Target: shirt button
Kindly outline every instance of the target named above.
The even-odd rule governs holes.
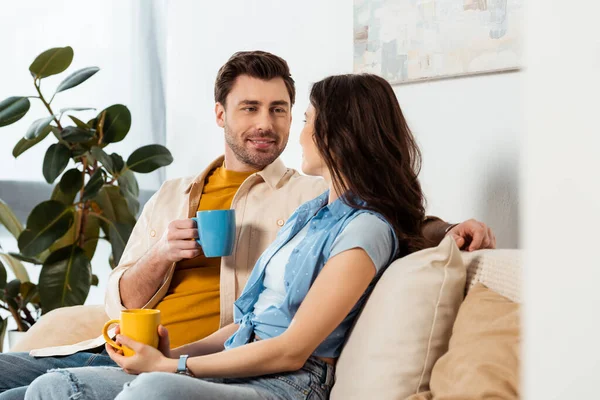
[[[283,219],[279,219],[278,221],[277,219],[277,225],[281,227],[282,226],[284,225],[284,221]]]
[[[155,229],[154,231],[153,229],[150,233],[151,237],[155,237],[156,235]]]

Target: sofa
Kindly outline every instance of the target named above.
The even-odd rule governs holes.
[[[380,279],[358,318],[340,357],[336,370],[336,381],[331,394],[332,399],[352,399],[465,400],[486,398],[519,399],[519,363],[521,280],[521,250],[507,249],[460,252],[451,238],[447,238],[436,248],[424,250],[399,260],[392,264]],[[69,344],[95,338],[108,318],[101,305],[85,305],[54,310],[40,319],[11,351],[26,351],[36,348]],[[55,323],[66,320],[74,321],[69,325]]]

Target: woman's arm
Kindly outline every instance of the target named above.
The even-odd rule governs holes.
[[[315,350],[344,319],[364,293],[375,274],[376,270],[372,260],[364,250],[358,248],[345,251],[333,257],[328,261],[315,281],[287,330],[281,335],[275,338],[255,342],[223,352],[188,359],[187,366],[197,377],[239,377],[256,376],[300,369]],[[171,359],[165,370],[176,371],[176,361]]]
[[[179,358],[180,355],[186,354],[191,357],[200,356],[216,353],[223,351],[225,341],[238,329],[239,325],[232,323],[218,330],[212,334],[200,340],[170,350],[170,358]]]

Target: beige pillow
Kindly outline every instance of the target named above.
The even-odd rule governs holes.
[[[91,305],[89,306],[75,306],[56,309],[45,315],[37,322],[32,327],[17,344],[10,349],[11,352],[19,352],[48,347],[68,345],[95,338],[101,334],[104,323],[109,320],[102,305]]]
[[[359,399],[403,399],[408,396],[428,389],[431,370],[439,357],[446,352],[453,324],[464,295],[466,272],[460,252],[452,238],[446,237],[438,247],[417,252],[394,262],[383,275],[369,298],[352,331],[337,363],[335,384],[332,390],[331,399],[336,400]]]
[[[520,306],[479,283],[471,289],[459,311],[454,327],[448,351],[434,366],[430,384],[433,400],[467,400],[490,399],[514,400],[519,399],[520,348]],[[411,397],[411,400],[421,399],[423,397]]]

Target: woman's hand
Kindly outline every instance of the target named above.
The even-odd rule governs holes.
[[[136,375],[145,372],[175,372],[177,368],[177,360],[170,358],[170,354],[168,332],[163,326],[159,326],[159,346],[157,350],[151,346],[138,342],[126,336],[119,334],[116,338],[118,343],[128,347],[136,353],[132,356],[125,356],[108,344],[106,344],[106,349],[110,358],[118,364],[125,372]]]

